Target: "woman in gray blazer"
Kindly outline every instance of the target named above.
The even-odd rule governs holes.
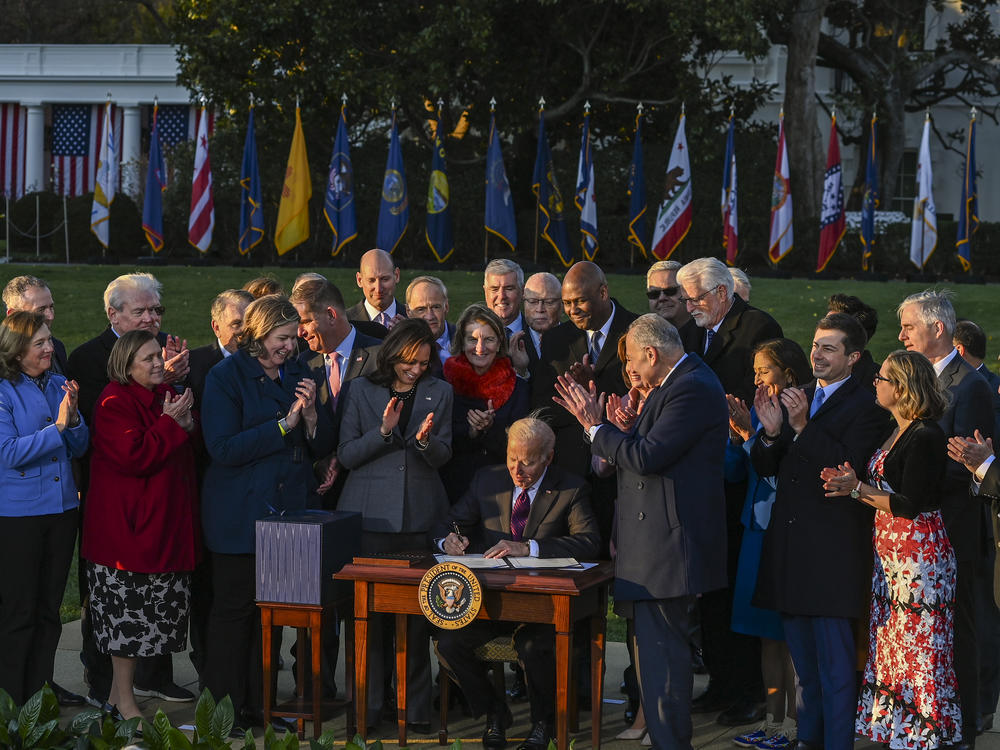
[[[450,505],[438,471],[450,460],[453,394],[451,386],[429,375],[430,358],[436,355],[435,338],[425,320],[409,319],[395,323],[379,349],[375,373],[349,381],[341,395],[343,401],[338,460],[350,471],[337,509],[360,512],[363,519],[362,550],[365,554],[425,550],[425,534],[434,521],[446,515]],[[430,731],[431,687],[427,620],[413,616],[408,624],[408,720],[413,731]],[[369,667],[368,726],[376,726],[383,705],[387,675],[382,664],[392,665],[392,650],[382,647],[382,618],[369,619]]]

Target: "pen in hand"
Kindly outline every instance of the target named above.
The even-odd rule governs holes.
[[[452,521],[451,526],[453,532],[457,538],[458,544],[462,546],[462,550],[459,554],[464,554],[465,547],[468,547],[468,542],[462,533],[456,521]]]

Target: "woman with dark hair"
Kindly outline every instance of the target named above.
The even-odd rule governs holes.
[[[461,313],[451,345],[452,356],[443,365],[443,377],[454,389],[454,406],[452,418],[453,457],[443,475],[450,501],[455,504],[467,489],[475,471],[484,466],[505,463],[507,441],[506,430],[509,425],[526,415],[530,407],[530,385],[526,379],[529,362],[527,351],[517,343],[527,334],[520,332],[509,346],[503,322],[497,315],[482,304],[473,304]]]
[[[941,517],[940,505],[947,458],[947,438],[937,421],[947,408],[948,396],[929,361],[919,352],[900,350],[890,353],[875,376],[876,402],[893,416],[896,425],[869,462],[864,482],[847,462],[820,472],[828,498],[847,497],[875,508],[874,559],[869,650],[859,702],[855,731],[889,747],[933,749],[973,739],[975,727],[963,727],[953,663],[953,630],[957,561]]]
[[[78,495],[69,460],[83,456],[88,446],[88,430],[78,412],[78,384],[50,371],[54,349],[51,334],[42,314],[15,311],[3,319],[0,329],[0,514],[0,686],[20,706],[47,682],[52,683],[55,654],[61,632],[60,609],[75,542],[78,519]]]
[[[111,656],[113,676],[108,705],[126,719],[141,715],[132,689],[136,658],[179,652],[185,648],[190,597],[190,575],[201,557],[194,450],[197,425],[192,412],[193,396],[189,388],[180,396],[165,382],[165,367],[160,344],[152,332],[140,328],[123,334],[112,347],[107,367],[110,382],[101,393],[94,408],[94,435],[89,486],[84,516],[82,555],[89,563],[87,570],[94,635],[99,650]]]
[[[362,513],[362,552],[385,553],[426,549],[426,534],[433,522],[446,516],[450,505],[439,472],[452,456],[452,386],[427,374],[436,339],[425,320],[410,318],[394,324],[378,351],[376,372],[353,380],[341,395],[343,401],[338,460],[350,471],[337,509]],[[416,731],[429,731],[431,687],[427,620],[422,617],[410,617],[408,632],[408,720]],[[383,617],[369,619],[369,668],[368,725],[376,726],[383,701],[384,673],[391,670],[392,658],[382,648]]]
[[[735,396],[727,395],[730,412],[730,436],[726,456],[726,480],[732,482],[747,481],[748,489],[741,517],[743,529],[733,592],[731,629],[736,632],[761,638],[761,672],[765,688],[765,718],[759,727],[734,738],[734,743],[743,747],[758,747],[762,750],[781,750],[793,744],[796,736],[796,680],[779,613],[752,606],[751,601],[756,584],[764,535],[769,524],[771,508],[777,495],[775,477],[761,477],[754,470],[749,458],[750,449],[758,436],[760,425],[755,412]],[[788,339],[774,339],[760,343],[755,349],[753,363],[755,387],[769,397],[776,396],[787,387],[798,387],[812,380],[811,364],[798,343]]]
[[[263,726],[262,648],[260,618],[255,601],[255,522],[267,516],[306,509],[308,495],[317,487],[311,464],[332,452],[334,435],[325,410],[316,408],[317,383],[308,368],[295,358],[299,316],[289,300],[277,295],[265,295],[247,306],[237,352],[212,367],[206,379],[203,401],[205,443],[211,460],[205,474],[202,491],[202,515],[206,546],[211,552],[213,598],[208,622],[205,684],[217,698],[229,694],[236,712],[237,727]]]

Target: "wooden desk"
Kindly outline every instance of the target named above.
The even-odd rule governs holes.
[[[474,570],[483,587],[483,602],[477,619],[553,624],[555,628],[556,668],[556,729],[558,750],[568,750],[569,718],[568,709],[573,667],[571,648],[573,623],[586,618],[590,620],[592,720],[592,743],[594,750],[599,750],[603,684],[606,616],[608,590],[614,571],[613,562],[604,562],[586,571],[533,570]],[[400,747],[406,746],[406,615],[422,615],[416,589],[429,564],[410,568],[347,564],[334,578],[354,581],[355,673],[355,701],[357,728],[367,740],[367,693],[368,619],[371,613],[395,614],[396,636],[397,714]]]

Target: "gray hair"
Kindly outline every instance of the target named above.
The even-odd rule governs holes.
[[[956,325],[956,314],[951,299],[955,294],[949,290],[938,290],[928,289],[921,292],[909,295],[899,305],[897,309],[897,317],[900,317],[904,308],[910,305],[915,305],[918,311],[917,316],[925,325],[931,326],[936,322],[940,321],[944,327],[946,336],[950,339],[954,333]]]
[[[307,281],[327,281],[326,277],[316,272],[305,272],[300,274],[294,279],[292,287],[292,294],[299,285]]]
[[[748,297],[752,289],[752,287],[749,277],[742,269],[736,268],[730,268],[729,270],[734,282],[734,293],[741,288],[745,289],[747,298]]]
[[[675,272],[682,268],[682,264],[680,262],[672,260],[655,261],[647,271],[646,278],[647,286],[649,285],[652,274],[662,272],[675,271]]]
[[[731,301],[734,294],[734,280],[729,268],[726,264],[716,258],[704,257],[692,261],[684,265],[677,273],[678,284],[692,283],[696,284],[704,291],[710,291],[720,286],[725,286],[727,299]]]
[[[667,354],[683,350],[683,345],[676,327],[671,323],[657,314],[653,313],[647,313],[634,320],[628,328],[628,333],[632,338],[635,344],[641,347],[653,347],[662,353]]]
[[[126,298],[131,294],[141,294],[145,293],[154,295],[159,302],[163,285],[150,273],[133,273],[119,276],[106,287],[103,299],[105,312],[110,308],[121,311],[124,306]]]
[[[553,286],[555,289],[560,290],[562,285],[558,277],[549,272],[538,272],[527,279],[525,283],[529,283],[534,279],[538,280],[546,286]]]
[[[434,286],[440,291],[446,300],[448,299],[447,287],[440,278],[428,275],[415,277],[409,284],[406,290],[405,297],[407,304],[409,304],[412,292],[418,284],[425,283]]]
[[[512,273],[516,274],[518,286],[523,289],[524,281],[524,273],[522,268],[514,261],[507,259],[494,259],[487,264],[484,273],[484,284],[487,277],[492,276],[506,275]]]
[[[539,445],[543,454],[551,453],[555,446],[555,433],[547,423],[536,417],[529,416],[518,420],[511,424],[507,431],[508,444],[515,441],[521,443],[530,443]]]
[[[21,275],[13,278],[7,283],[2,292],[2,299],[8,310],[16,311],[21,309],[24,294],[28,289],[36,287],[40,288],[49,289],[48,283],[38,277],[30,275]]]
[[[221,324],[221,319],[227,307],[231,306],[239,306],[242,302],[245,306],[254,301],[254,296],[249,292],[244,290],[228,289],[216,296],[211,305],[210,312],[211,319],[216,322]]]

